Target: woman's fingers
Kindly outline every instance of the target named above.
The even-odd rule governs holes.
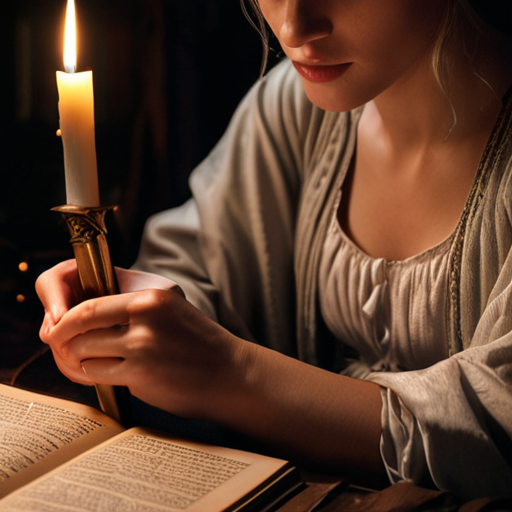
[[[161,339],[162,334],[155,330],[151,317],[155,316],[159,317],[163,314],[167,316],[173,312],[167,306],[176,299],[183,301],[174,291],[146,290],[146,291],[103,297],[86,301],[73,308],[65,314],[57,325],[52,326],[44,341],[49,343],[55,355],[59,356],[63,372],[74,380],[83,380],[80,370],[80,362],[87,359],[96,359],[100,358],[139,359],[143,358],[142,353],[148,354],[148,347],[144,345],[147,340]],[[146,344],[153,346],[152,340]]]
[[[124,385],[127,379],[125,373],[98,373],[94,371],[84,373],[83,361],[104,361],[105,368],[116,362],[121,362],[134,357],[133,351],[130,347],[134,346],[133,339],[137,337],[141,329],[132,334],[128,325],[106,329],[97,329],[77,336],[66,343],[62,349],[53,349],[55,360],[62,373],[75,382],[86,384],[98,383]],[[108,376],[108,382],[104,381]],[[115,377],[114,381],[109,381]]]
[[[102,384],[119,385],[128,385],[126,378],[126,372],[124,372],[122,367],[123,359],[116,357],[105,357],[80,360],[75,365],[71,366],[68,361],[63,359],[59,354],[55,353],[54,356],[56,364],[61,372],[74,382],[84,385]]]
[[[48,337],[56,341],[62,341],[69,340],[80,334],[97,329],[103,329],[132,323],[133,318],[139,319],[155,315],[155,311],[167,306],[179,296],[181,301],[183,296],[179,288],[173,288],[170,290],[152,289],[136,292],[96,298],[82,302],[65,313],[61,319],[51,330]]]
[[[57,366],[62,373],[67,377],[74,382],[84,385],[92,385],[93,383],[83,371],[79,362],[78,367],[73,367],[57,352],[53,350],[54,359]]]
[[[74,259],[65,261],[46,271],[39,276],[36,282],[36,291],[45,309],[47,317],[45,320],[50,324],[56,324],[65,313],[69,309],[80,301],[80,284],[76,265],[76,261]]]
[[[81,287],[75,259],[62,262],[40,275],[36,282],[36,290],[46,312],[41,331],[43,341],[45,341],[49,332],[61,319],[65,313],[83,300]],[[183,291],[175,282],[161,276],[147,273],[116,268],[116,275],[121,292],[125,293],[152,289],[171,290],[184,296]]]
[[[127,336],[131,336],[127,332],[129,328],[127,326],[118,328],[114,327],[107,329],[97,329],[75,337],[67,343],[62,351],[62,355],[71,361],[72,360],[77,364],[84,359],[93,358],[123,358],[127,356],[129,349],[126,342]]]
[[[60,321],[53,327],[49,333],[50,343],[63,344],[79,335],[92,331],[102,329],[107,329],[116,326],[129,324],[130,320],[129,314],[127,310],[127,306],[132,299],[131,293],[119,295],[102,297],[88,300],[76,306],[63,315]]]
[[[97,384],[114,385],[126,385],[127,383],[122,381],[124,373],[123,368],[125,362],[123,359],[115,358],[102,358],[100,359],[86,359],[81,362],[81,368],[84,375],[89,381]]]

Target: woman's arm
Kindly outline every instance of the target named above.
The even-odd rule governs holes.
[[[481,317],[469,348],[426,369],[407,372],[376,372],[368,378],[388,390],[383,395],[383,458],[392,482],[410,479],[424,485],[429,482],[439,488],[448,490],[468,499],[474,499],[486,496],[512,496],[512,335],[512,284],[511,280],[512,251],[504,269],[508,283],[488,305]]]
[[[133,395],[152,405],[182,416],[209,420],[236,430],[261,442],[273,452],[311,469],[355,476],[368,485],[372,485],[384,474],[379,452],[381,425],[381,401],[379,385],[350,379],[316,368],[232,335],[185,300],[182,294],[170,285],[165,289],[150,289],[90,300],[69,308],[76,286],[76,271],[70,262],[42,275],[37,283],[37,290],[47,311],[41,331],[41,338],[51,346],[57,363],[62,372],[72,380],[84,384],[98,383],[127,386]],[[121,289],[141,289],[140,275],[119,271]]]
[[[256,345],[245,346],[246,361],[239,410],[242,414],[233,416],[231,426],[271,445],[285,456],[305,464],[309,467],[320,472],[332,471],[350,476],[370,486],[382,485],[386,478],[379,450],[382,402],[379,386],[372,383],[349,378],[326,371]]]

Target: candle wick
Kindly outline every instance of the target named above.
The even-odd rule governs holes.
[[[76,69],[76,65],[71,65],[65,64],[65,69],[67,73],[75,73]]]

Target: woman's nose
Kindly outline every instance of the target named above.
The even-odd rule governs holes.
[[[330,35],[333,27],[331,21],[319,11],[318,7],[320,0],[287,0],[284,12],[284,18],[281,27],[279,37],[284,45],[293,48],[297,48],[313,41],[324,38]]]

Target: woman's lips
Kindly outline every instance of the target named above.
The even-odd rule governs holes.
[[[350,67],[350,63],[339,64],[335,65],[308,65],[293,61],[294,66],[301,76],[312,82],[329,82],[334,80],[341,76]]]

